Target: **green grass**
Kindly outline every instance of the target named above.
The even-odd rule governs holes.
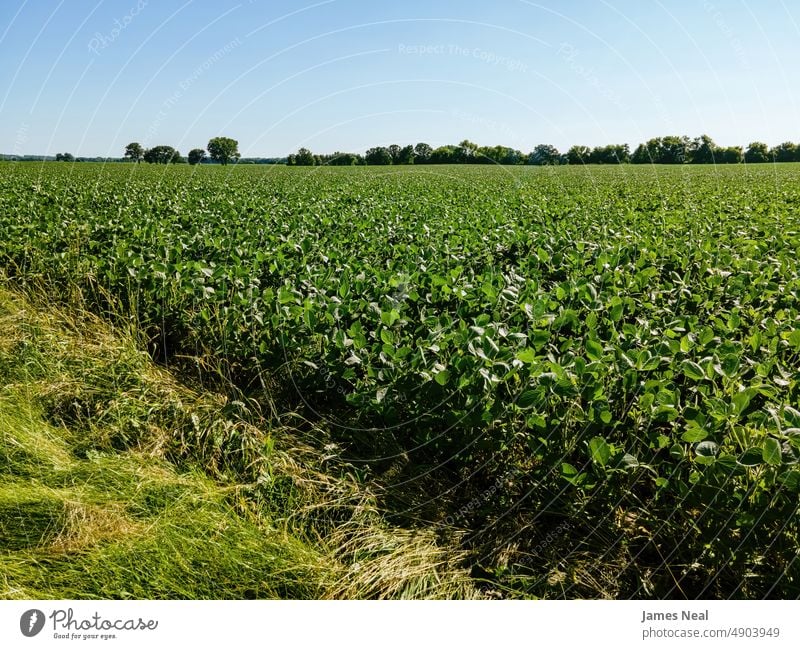
[[[288,453],[275,447],[269,431],[261,431],[252,423],[225,417],[225,397],[189,390],[139,352],[132,337],[111,329],[86,314],[68,316],[54,308],[33,305],[22,296],[0,288],[0,408],[0,598],[310,598],[347,597],[474,597],[467,575],[453,565],[457,557],[436,546],[430,535],[416,535],[385,525],[374,506],[373,497],[352,479],[321,476],[313,465],[314,455],[309,449]],[[243,448],[235,461],[221,459],[221,450],[250,436],[261,449],[254,484],[233,480],[233,468],[248,461],[250,450]]]

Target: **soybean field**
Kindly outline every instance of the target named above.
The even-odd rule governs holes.
[[[259,417],[259,435],[232,428],[170,442],[175,456],[200,443],[215,449],[199,459],[229,483],[258,485],[244,498],[254,510],[277,499],[290,504],[298,485],[270,478],[275,447],[297,438],[331,475],[343,475],[374,492],[380,516],[398,529],[430,534],[438,548],[451,548],[479,594],[496,597],[796,597],[800,594],[800,466],[800,164],[523,167],[492,166],[320,167],[102,164],[2,163],[0,167],[0,266],[7,285],[62,308],[84,308],[112,327],[135,332],[140,350],[193,387],[230,395],[223,407]],[[122,454],[141,445],[147,426],[121,426],[106,448]],[[60,425],[92,417],[91,394],[58,409]]]

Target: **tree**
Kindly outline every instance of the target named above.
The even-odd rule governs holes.
[[[188,163],[191,165],[195,165],[201,163],[206,159],[206,155],[205,150],[200,148],[195,148],[190,151],[188,155]]]
[[[302,146],[294,156],[294,166],[314,166],[316,162],[315,155],[308,149]]]
[[[366,151],[365,159],[368,165],[388,165],[392,164],[392,157],[389,149],[385,147],[375,147]]]
[[[631,157],[631,162],[638,164],[650,163],[655,164],[681,164],[689,162],[692,149],[692,141],[686,136],[667,136],[660,138],[653,138],[638,146]]]
[[[159,145],[146,150],[143,156],[144,161],[150,164],[167,164],[178,161],[180,154],[173,147],[166,145]]]
[[[74,156],[70,153],[57,153],[55,157],[57,161],[72,162],[76,161],[75,160]]]
[[[693,140],[690,150],[690,155],[691,163],[698,164],[712,164],[716,162],[718,157],[719,149],[712,139],[705,134]]]
[[[432,147],[426,143],[419,142],[414,148],[414,154],[415,158],[418,163],[423,164],[429,162],[431,155],[433,151]]]
[[[401,148],[398,144],[393,144],[388,147],[388,151],[391,157],[393,164],[397,164]]]
[[[331,166],[352,166],[356,164],[358,160],[358,156],[352,153],[338,152],[338,151],[329,156],[325,156],[323,164],[327,164]]]
[[[124,157],[136,163],[141,162],[144,157],[145,152],[143,147],[137,142],[132,142],[127,145],[125,149]]]
[[[402,164],[406,165],[414,163],[414,148],[412,145],[408,145],[400,149],[396,159],[394,160],[395,164]]]
[[[445,146],[439,147],[432,151],[429,160],[430,163],[435,164],[448,164],[458,162],[457,155],[457,148],[451,145],[447,145]]]
[[[476,156],[479,148],[477,144],[476,144],[466,139],[461,141],[455,151],[455,162],[466,163],[477,161]]]
[[[717,153],[717,162],[723,164],[734,164],[741,163],[744,159],[742,147],[736,146],[727,147],[719,149]]]
[[[645,143],[643,143],[637,146],[631,157],[631,162],[634,164],[656,164],[658,155],[659,155],[660,143],[660,138],[654,138]]]
[[[800,147],[791,142],[785,142],[773,148],[770,152],[770,158],[776,162],[790,162],[798,160],[798,156],[800,155]]]
[[[560,161],[560,154],[554,145],[540,144],[535,147],[528,157],[528,164],[537,165],[557,165]]]
[[[622,164],[630,162],[631,158],[629,146],[626,144],[612,144],[593,148],[589,156],[589,162],[593,164]]]
[[[759,163],[768,162],[770,159],[768,146],[764,143],[760,142],[751,142],[748,146],[745,152],[744,157],[745,162],[750,163]]]
[[[590,161],[591,151],[589,147],[581,145],[574,145],[566,153],[568,164],[572,165],[579,164],[588,164]]]
[[[475,161],[479,163],[485,163],[490,162],[498,164],[511,165],[518,164],[522,158],[521,152],[511,148],[500,145],[489,147],[479,147],[475,155]]]
[[[225,165],[232,161],[236,161],[240,158],[240,154],[238,150],[238,141],[227,137],[215,137],[210,140],[207,147],[210,157],[215,161]]]
[[[502,152],[499,159],[500,164],[509,165],[516,165],[521,163],[523,159],[523,155],[521,151],[508,147],[502,147]]]
[[[658,161],[662,164],[681,164],[688,163],[690,158],[691,142],[687,136],[667,136],[661,139],[661,148]]]

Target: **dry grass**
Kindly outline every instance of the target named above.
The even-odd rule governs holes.
[[[320,598],[453,598],[479,595],[461,565],[462,554],[437,544],[433,532],[403,529],[386,524],[373,494],[344,465],[332,463],[288,427],[260,418],[244,400],[189,388],[142,353],[134,331],[117,330],[74,306],[68,312],[37,303],[16,292],[0,288],[0,469],[0,598],[51,598],[232,598],[265,597]]]

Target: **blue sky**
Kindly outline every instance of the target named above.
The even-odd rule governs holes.
[[[800,140],[800,90],[796,66],[800,58],[800,3],[790,0],[561,1],[547,0],[406,0],[402,3],[361,0],[26,0],[2,0],[0,12],[0,152],[119,156],[126,143],[171,144],[185,153],[219,134],[237,138],[244,156],[280,156],[306,146],[317,152],[362,151],[371,146],[425,141],[435,146],[468,138],[481,144],[504,144],[528,151],[539,143],[551,143],[564,150],[573,144],[637,143],[655,135],[708,133],[721,145]]]

